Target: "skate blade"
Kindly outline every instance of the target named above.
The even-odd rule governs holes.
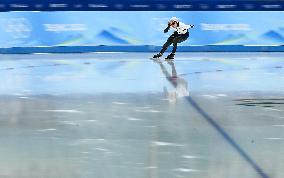
[[[160,58],[155,58],[151,57],[150,60],[154,60],[155,61],[160,60]]]
[[[149,59],[156,63],[161,63],[162,61],[161,62],[160,58],[151,58]]]
[[[168,59],[166,58],[163,60],[168,61],[174,61],[174,59]]]

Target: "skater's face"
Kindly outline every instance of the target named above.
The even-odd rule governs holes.
[[[176,28],[178,23],[176,21],[172,21],[171,24],[172,27],[175,28]]]

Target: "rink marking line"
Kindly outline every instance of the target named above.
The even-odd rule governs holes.
[[[185,145],[175,143],[167,142],[153,141],[152,144],[154,146],[171,146],[178,147],[182,147]]]
[[[262,169],[246,152],[221,126],[214,120],[217,120],[212,117],[197,104],[194,100],[194,99],[189,96],[184,98],[188,101],[189,104],[213,127],[234,149],[240,155],[256,172],[258,174],[262,177],[260,178],[269,178],[269,177]],[[168,78],[164,72],[162,72],[165,76],[166,77],[168,82],[171,84],[176,88],[176,86],[173,82],[173,81],[168,79]],[[164,64],[160,64],[158,65],[162,65]]]
[[[181,157],[185,159],[197,159],[206,160],[207,158],[203,156],[197,155],[182,155]]]
[[[42,132],[54,131],[58,130],[55,128],[49,128],[45,129],[39,129],[35,131]]]
[[[274,127],[284,127],[284,125],[271,125]]]
[[[259,175],[263,178],[269,178],[269,177],[262,169],[246,152],[222,127],[217,123],[213,117],[212,117],[205,111],[190,97],[186,97],[186,99],[197,112],[214,128],[230,145],[238,152],[241,157],[245,159]]]
[[[252,69],[247,67],[243,67],[243,68],[232,70],[216,69],[208,71],[198,71],[186,73],[179,74],[178,76],[196,75],[199,74],[215,73],[224,72],[234,72],[248,70],[253,70],[266,69],[264,68],[258,68]],[[0,69],[1,70],[11,71],[21,69],[28,69],[46,67],[50,67],[67,66],[71,66],[75,65],[73,64],[55,63],[54,64],[40,65],[36,66],[30,65],[26,66],[14,67],[8,67]],[[273,66],[268,69],[274,68],[279,69],[280,69],[284,68],[284,66]],[[90,65],[94,63],[88,62],[82,62],[84,63],[79,63],[85,65]],[[104,60],[104,62],[114,61],[118,62],[118,60]],[[122,59],[122,62],[132,62],[128,60],[123,61]],[[144,63],[145,61],[138,61]],[[174,60],[177,61],[183,61],[181,60]],[[151,61],[146,61],[148,62],[153,62]],[[188,61],[187,59],[186,61]],[[272,74],[274,74],[273,72]],[[134,78],[133,80],[135,80]]]
[[[174,171],[181,172],[197,172],[195,173],[200,172],[206,172],[201,170],[195,169],[181,168],[176,168],[178,169],[174,169]]]
[[[272,100],[284,100],[284,98],[243,98],[239,99],[235,99],[234,101],[242,101],[246,102],[257,101],[264,101],[269,100],[267,101]]]
[[[270,137],[266,138],[263,139],[267,140],[284,140],[284,138],[278,137]]]
[[[74,109],[63,109],[59,110],[42,110],[43,112],[47,112],[62,113],[82,113],[84,112]]]
[[[221,69],[217,69],[205,71],[198,71],[186,73],[182,73],[177,76],[184,76],[188,75],[201,74],[213,73],[226,72],[237,72],[241,71],[256,70],[272,69],[280,69],[284,68],[283,66],[271,66],[273,67],[265,68],[250,68],[246,67],[235,69],[227,70]],[[274,74],[276,73],[271,73]]]

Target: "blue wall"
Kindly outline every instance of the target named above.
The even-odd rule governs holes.
[[[179,18],[185,23],[190,24],[194,24],[196,28],[190,30],[190,38],[181,45],[284,45],[284,24],[280,23],[280,19],[284,19],[284,12],[231,12],[227,11],[221,12],[214,11],[210,12],[202,11],[188,12],[180,11],[176,12],[154,11],[142,12],[144,11],[128,11],[116,12],[98,11],[76,12],[65,12],[6,12],[0,14],[0,47],[20,47],[43,46],[62,46],[101,45],[162,45],[171,32],[167,34],[163,34],[163,28],[166,27],[167,21],[170,17],[175,16]]]

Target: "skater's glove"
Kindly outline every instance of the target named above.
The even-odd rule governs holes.
[[[167,33],[169,31],[170,27],[169,25],[165,30],[164,28],[164,33]]]
[[[168,25],[169,28],[172,24],[169,20]]]

